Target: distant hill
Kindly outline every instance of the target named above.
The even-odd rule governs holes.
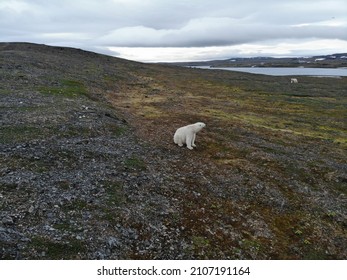
[[[339,53],[341,54],[323,55],[321,56],[303,57],[277,58],[273,57],[261,57],[239,58],[232,58],[224,60],[214,60],[210,61],[194,62],[174,63],[175,65],[184,66],[200,66],[223,67],[315,67],[330,68],[347,67],[347,53]]]

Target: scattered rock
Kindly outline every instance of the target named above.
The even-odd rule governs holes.
[[[13,219],[11,218],[13,217],[7,216],[6,216],[1,219],[3,220],[1,220],[3,225],[13,225],[14,223]]]

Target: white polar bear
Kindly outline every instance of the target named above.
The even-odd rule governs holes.
[[[297,78],[291,78],[291,81],[289,82],[294,83],[298,83],[298,82]]]
[[[198,123],[188,125],[177,129],[174,135],[174,143],[181,147],[182,147],[185,142],[186,144],[188,149],[192,150],[194,146],[195,147],[196,147],[195,143],[196,133],[206,126],[205,123],[201,122],[196,122]]]

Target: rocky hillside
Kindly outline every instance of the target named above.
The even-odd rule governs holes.
[[[347,259],[346,187],[347,183],[347,140],[345,122],[347,99],[347,79],[301,77],[298,84],[290,84],[288,77],[272,77],[248,74],[136,63],[80,50],[39,45],[1,43],[0,49],[0,259]],[[208,126],[197,135],[197,148],[192,151],[174,145],[172,139],[176,127],[203,120]]]

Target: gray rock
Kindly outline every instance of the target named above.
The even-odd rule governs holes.
[[[2,223],[5,225],[13,225],[14,223],[14,222],[12,218],[13,217],[7,216],[6,216],[2,218]]]
[[[117,238],[113,237],[109,237],[107,241],[107,246],[111,249],[118,248],[122,245],[121,244]]]

